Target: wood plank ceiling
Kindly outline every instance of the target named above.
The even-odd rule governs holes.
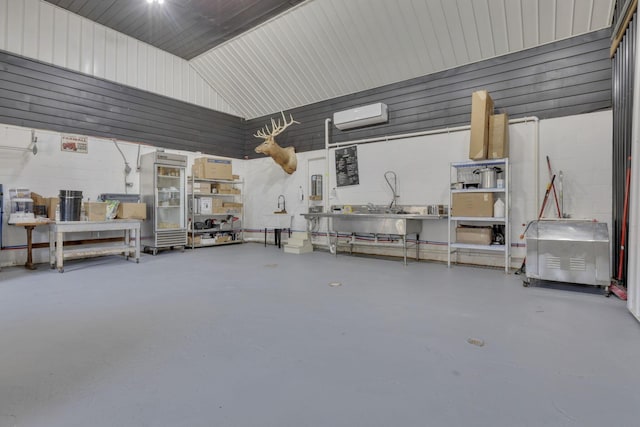
[[[52,3],[185,58],[191,58],[190,65],[243,117],[249,119],[425,75],[609,27],[611,23],[615,0],[312,0],[303,1],[249,0],[165,0],[164,10],[157,5],[148,6],[145,0],[46,0]]]

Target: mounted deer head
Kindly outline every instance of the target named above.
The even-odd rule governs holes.
[[[293,120],[291,114],[289,123],[283,113],[281,113],[285,124],[280,124],[279,118],[277,123],[271,118],[271,130],[267,124],[253,136],[266,140],[255,148],[255,152],[271,156],[275,162],[281,166],[286,173],[291,174],[297,170],[297,159],[294,147],[289,147],[283,148],[278,145],[274,139],[278,135],[293,123],[300,123]]]

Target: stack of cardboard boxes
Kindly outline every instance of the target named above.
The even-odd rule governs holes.
[[[485,90],[472,93],[472,104],[469,155],[470,160],[502,159],[509,157],[509,146],[508,117],[506,113],[494,115],[494,103],[488,92]],[[463,217],[493,217],[494,193],[486,192],[476,192],[472,193],[453,193],[451,215]],[[456,230],[456,241],[462,243],[491,244],[491,227],[458,226]]]
[[[117,210],[116,219],[134,219],[145,220],[147,217],[146,203],[128,203],[120,202]],[[108,211],[106,202],[83,202],[85,216],[87,221],[103,221],[107,220]],[[46,207],[47,217],[51,220],[56,220],[56,213],[59,203],[59,197],[49,197],[45,198],[39,195],[38,203]]]
[[[216,158],[195,158],[192,171],[194,178],[199,179],[224,180],[233,181],[239,179],[239,176],[232,173],[232,165],[231,160]],[[241,212],[243,206],[242,203],[233,202],[214,197],[209,198],[205,197],[200,197],[199,213],[208,214],[237,214]],[[240,194],[240,189],[234,187],[233,183],[218,182],[210,183],[194,182],[193,192],[203,194],[229,194],[231,195]]]

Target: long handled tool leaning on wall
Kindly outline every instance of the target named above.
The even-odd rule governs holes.
[[[609,291],[622,300],[627,300],[627,294],[623,276],[624,270],[625,247],[626,243],[629,204],[629,200],[631,169],[631,157],[629,157],[626,171],[624,197],[623,208],[623,215],[621,229],[618,269],[616,277],[612,279]]]
[[[556,175],[552,175],[551,179],[546,189],[541,208],[537,219],[540,220],[543,216],[552,188],[553,188],[555,193],[554,180],[555,182]],[[525,256],[522,263],[521,267],[514,274],[524,274],[526,271],[526,256]],[[520,240],[524,239],[526,233],[532,222],[531,220],[526,226],[524,231],[520,236]]]

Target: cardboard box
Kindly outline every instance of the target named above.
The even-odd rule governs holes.
[[[238,202],[223,202],[222,206],[224,207],[235,208],[242,208],[243,206],[243,204]]]
[[[121,202],[118,207],[117,213],[116,217],[122,219],[135,219],[144,220],[147,218],[147,214],[146,203],[125,203]]]
[[[225,235],[218,235],[215,237],[216,243],[225,243],[231,241],[231,236]]]
[[[192,236],[190,233],[188,236],[188,245],[200,245],[201,243],[201,236],[199,235],[195,235],[195,238],[192,238]]]
[[[460,226],[456,228],[456,243],[463,243],[483,245],[490,245],[492,241],[492,228],[489,226]]]
[[[195,178],[214,179],[219,179],[232,180],[232,165],[231,160],[216,158],[195,158],[192,172]]]
[[[209,197],[203,197],[199,199],[200,207],[199,213],[204,214],[212,214],[213,212],[213,198]]]
[[[472,95],[471,121],[469,154],[469,158],[473,160],[478,160],[487,159],[489,136],[489,119],[493,112],[493,102],[487,90],[474,92]]]
[[[240,179],[239,175],[233,174],[232,177],[233,180],[238,180]]]
[[[88,221],[107,221],[107,202],[84,202],[85,215],[86,215]]]
[[[219,198],[213,198],[212,205],[214,207],[222,207],[224,202],[223,199]]]
[[[208,183],[197,182],[192,184],[188,182],[188,190],[187,188],[188,193],[204,194],[208,194],[211,193],[212,184]]]
[[[470,192],[468,193],[454,193],[452,196],[452,203],[451,216],[456,217],[493,217],[494,193],[476,192]]]
[[[488,156],[489,159],[494,159],[507,158],[509,155],[509,137],[508,120],[509,122],[508,114],[501,114],[490,116],[489,129]]]
[[[50,220],[55,220],[56,211],[59,203],[59,197],[47,197],[46,200],[47,211],[47,215]]]

